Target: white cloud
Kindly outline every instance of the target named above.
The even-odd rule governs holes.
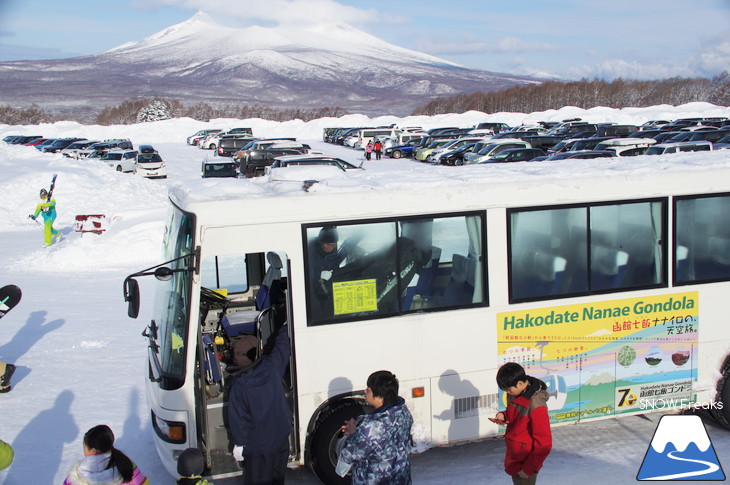
[[[512,37],[507,37],[499,40],[496,46],[492,51],[498,53],[522,53],[540,51],[556,51],[562,49],[559,47],[548,43],[538,42],[536,43],[526,42],[520,39]]]
[[[712,39],[712,41],[705,44],[702,51],[698,56],[696,60],[696,70],[707,76],[714,76],[726,70],[730,70],[730,40],[721,39]]]
[[[369,8],[360,8],[341,4],[334,0],[270,0],[264,1],[254,0],[134,0],[133,5],[140,9],[149,9],[156,6],[177,7],[203,11],[218,19],[236,20],[248,23],[299,24],[308,23],[322,23],[342,21],[354,25],[384,21],[385,19],[377,10]]]
[[[436,38],[431,37],[424,39],[420,39],[417,44],[417,49],[430,54],[435,55],[494,54],[509,54],[560,50],[560,47],[546,43],[534,43],[526,42],[521,39],[512,37],[505,37],[493,42],[471,35],[473,36],[465,36],[460,40],[456,39]]]

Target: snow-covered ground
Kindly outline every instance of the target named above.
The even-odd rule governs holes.
[[[122,296],[122,281],[127,274],[159,263],[168,188],[233,190],[264,180],[200,179],[200,160],[213,154],[185,145],[185,138],[199,129],[250,126],[258,137],[294,136],[329,154],[360,164],[363,152],[321,143],[322,127],[397,124],[401,126],[471,126],[482,121],[501,121],[513,125],[578,117],[590,122],[612,121],[639,124],[648,120],[698,116],[730,116],[730,108],[697,103],[680,107],[565,109],[540,113],[475,113],[426,117],[368,119],[360,115],[310,121],[273,122],[258,120],[216,120],[206,123],[182,119],[127,126],[88,126],[67,122],[36,126],[0,126],[0,138],[12,134],[41,134],[48,137],[77,136],[98,139],[128,137],[136,144],[154,144],[168,164],[168,180],[147,180],[134,175],[117,173],[94,161],[78,161],[0,142],[0,268],[0,285],[17,284],[23,289],[22,303],[3,318],[0,328],[0,359],[16,364],[12,392],[0,396],[2,415],[0,438],[12,444],[16,454],[14,465],[0,473],[0,481],[7,484],[60,484],[73,463],[82,456],[81,440],[86,429],[105,422],[117,433],[117,446],[129,454],[155,484],[170,484],[174,481],[162,467],[154,448],[144,390],[146,344],[140,335],[150,309],[143,304],[139,320],[129,320]],[[570,481],[611,484],[633,481],[658,420],[657,414],[645,419],[635,417],[556,428],[556,446],[539,481],[545,485]],[[489,439],[477,443],[427,451],[414,457],[415,484],[439,484],[454,480],[464,484],[484,483],[492,479],[508,483],[500,465],[503,449],[501,439]],[[59,174],[54,196],[58,204],[57,228],[65,235],[61,243],[50,248],[42,248],[42,232],[38,224],[26,217],[34,211],[40,188],[47,187],[53,173]],[[405,179],[409,173],[434,171],[435,182],[450,168],[425,166],[407,159],[364,162],[370,184],[380,180]],[[76,214],[105,214],[112,223],[103,235],[75,233],[74,220]],[[730,166],[730,150],[707,153],[678,155],[683,163]],[[720,461],[730,464],[730,432],[707,425]],[[680,159],[663,156],[633,162],[660,168]],[[291,483],[316,483],[308,470],[291,471]],[[524,163],[503,167],[513,173],[533,169]],[[154,282],[140,279],[143,293]]]

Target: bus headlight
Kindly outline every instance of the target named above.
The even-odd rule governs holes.
[[[151,414],[151,421],[156,434],[163,440],[170,443],[185,443],[186,437],[185,423],[165,420],[159,417],[152,411]]]

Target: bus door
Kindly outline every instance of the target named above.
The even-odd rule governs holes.
[[[218,477],[239,474],[241,469],[230,454],[234,444],[230,434],[227,415],[229,390],[238,368],[233,359],[232,346],[237,340],[255,337],[258,357],[271,352],[276,332],[284,321],[290,321],[291,309],[289,286],[289,263],[286,253],[278,251],[264,251],[252,253],[203,256],[201,266],[200,323],[195,393],[197,434],[200,447],[206,452],[212,475]],[[293,350],[289,367],[282,383],[296,421],[293,375]],[[293,459],[298,459],[297,433],[292,433],[290,440],[290,453]],[[299,429],[296,422],[293,430]]]

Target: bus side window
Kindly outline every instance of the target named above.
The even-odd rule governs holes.
[[[675,202],[676,233],[675,238],[675,282],[682,284],[706,281],[730,279],[730,229],[727,224],[717,224],[712,221],[725,220],[730,212],[730,196],[712,196],[708,197],[696,197],[678,198]]]
[[[306,228],[308,305],[310,325],[338,319],[378,316],[397,313],[445,308],[463,305],[481,304],[485,302],[483,218],[474,214],[420,219],[408,219],[397,222],[377,222],[360,225],[320,226]]]

